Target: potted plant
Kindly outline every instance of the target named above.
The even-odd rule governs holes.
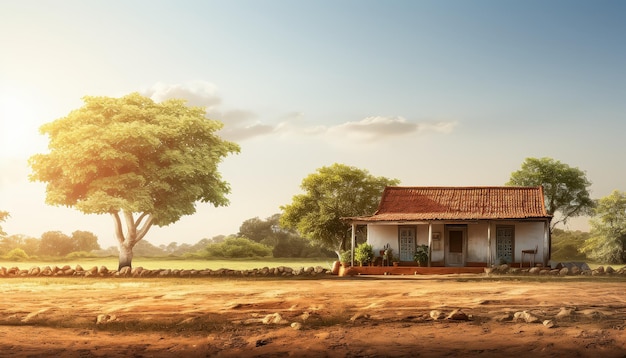
[[[340,259],[341,263],[344,267],[348,267],[350,265],[351,259],[351,251],[342,251],[340,255]]]
[[[360,243],[355,249],[354,257],[357,262],[362,266],[365,264],[369,263],[374,257],[373,249],[372,245],[365,243]]]
[[[428,246],[429,245],[418,245],[414,254],[413,258],[416,263],[421,267],[427,265],[429,257]]]

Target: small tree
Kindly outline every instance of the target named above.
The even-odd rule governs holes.
[[[560,217],[552,221],[551,228],[553,228],[559,223],[565,224],[569,218],[581,215],[587,215],[591,213],[594,205],[588,190],[591,184],[587,179],[584,171],[560,162],[560,161],[545,157],[540,159],[534,158],[526,158],[520,170],[512,173],[509,181],[505,185],[518,186],[543,186],[547,214],[554,216],[558,211]]]
[[[360,243],[355,249],[355,259],[361,266],[366,264],[372,261],[374,257],[373,246],[369,244],[365,243]]]
[[[350,239],[350,226],[342,221],[341,217],[348,217],[373,214],[379,203],[381,195],[385,187],[399,184],[399,180],[372,176],[368,171],[345,165],[336,163],[330,166],[319,168],[316,173],[311,174],[303,179],[301,186],[305,193],[294,196],[290,205],[281,206],[283,213],[280,220],[281,225],[285,227],[295,229],[303,236],[318,243],[327,249],[335,251],[340,260],[340,253],[347,250]]]
[[[223,125],[219,122],[205,118],[205,108],[185,106],[185,101],[174,99],[159,103],[135,93],[119,98],[101,97],[84,97],[85,104],[65,117],[42,126],[40,131],[50,137],[49,154],[37,154],[30,158],[29,163],[33,170],[31,180],[47,182],[46,199],[47,204],[73,207],[87,214],[109,214],[113,219],[116,238],[119,244],[119,267],[131,266],[134,246],[143,239],[153,225],[165,226],[178,221],[182,216],[196,213],[195,203],[199,201],[212,203],[216,206],[228,205],[225,195],[230,191],[228,183],[222,180],[217,167],[223,157],[240,150],[236,144],[223,140],[215,134]]]
[[[595,210],[595,214],[590,221],[591,227],[590,238],[586,240],[581,251],[587,254],[587,256],[597,262],[612,263],[622,263],[626,262],[626,192],[622,192],[615,190],[608,196],[600,199]]]

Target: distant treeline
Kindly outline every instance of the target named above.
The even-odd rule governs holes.
[[[221,258],[245,258],[256,257],[297,258],[334,257],[335,253],[315,245],[311,241],[299,236],[295,231],[281,229],[278,224],[279,213],[264,220],[257,218],[247,220],[241,225],[239,233],[227,236],[222,235],[211,238],[204,238],[194,244],[172,242],[167,245],[156,246],[145,240],[138,242],[133,250],[135,256],[144,257]],[[115,256],[119,254],[117,247],[101,248],[96,235],[87,231],[76,231],[69,236],[59,231],[52,231],[42,234],[41,238],[35,238],[22,235],[15,235],[0,237],[0,258],[15,261],[28,259],[66,257],[70,258],[83,257],[94,257]]]

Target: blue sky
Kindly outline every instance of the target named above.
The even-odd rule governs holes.
[[[24,1],[0,1],[0,209],[12,213],[3,227],[8,233],[38,237],[45,231],[89,230],[97,234],[102,246],[114,245],[111,219],[105,216],[87,216],[71,209],[45,206],[43,184],[28,182],[27,157],[46,150],[47,139],[37,133],[39,125],[64,116],[80,105],[84,95],[120,96],[136,90],[157,100],[173,97],[187,98],[190,104],[206,106],[209,117],[225,122],[223,136],[241,144],[242,153],[226,159],[220,168],[232,187],[231,206],[221,209],[199,204],[198,213],[166,228],[154,228],[146,239],[157,245],[173,241],[193,243],[205,237],[235,233],[243,220],[273,215],[299,191],[300,180],[320,167],[338,162],[369,170],[372,174],[400,179],[402,185],[503,185],[526,157],[550,157],[586,171],[592,183],[592,197],[600,198],[615,189],[626,191],[623,134],[626,129],[626,21],[626,3],[619,1],[77,1]],[[573,222],[571,228],[586,228],[585,219]]]

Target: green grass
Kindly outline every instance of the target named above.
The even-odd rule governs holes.
[[[146,269],[215,269],[224,268],[238,270],[242,270],[267,267],[274,267],[283,266],[295,268],[299,267],[320,266],[330,269],[334,261],[332,258],[306,259],[243,259],[219,260],[207,260],[172,258],[155,258],[135,257],[132,263],[134,267],[142,267]],[[78,258],[74,259],[42,260],[9,261],[0,259],[0,267],[18,267],[21,269],[28,269],[32,267],[58,266],[69,265],[73,268],[78,264],[86,269],[96,266],[105,266],[110,269],[116,269],[118,266],[118,257],[105,257],[103,258]]]

